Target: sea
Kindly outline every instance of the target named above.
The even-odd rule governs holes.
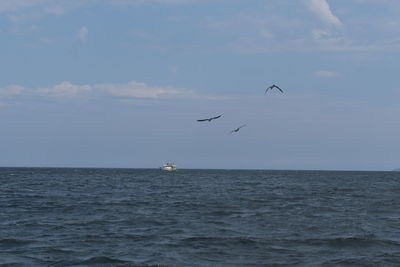
[[[0,266],[250,266],[400,266],[400,172],[312,171],[246,170],[186,170],[180,169],[175,172],[165,172],[158,169],[37,168],[0,168]]]

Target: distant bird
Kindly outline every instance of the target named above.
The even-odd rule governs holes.
[[[198,122],[209,121],[210,122],[212,120],[220,118],[223,114],[220,115],[215,117],[205,119],[201,119],[197,120]]]
[[[274,84],[272,85],[266,89],[265,94],[266,94],[268,90],[271,90],[275,88],[278,89],[282,94],[283,92],[283,90],[279,87],[276,85]]]
[[[246,125],[247,124],[243,125],[231,131],[230,133],[238,132],[240,129],[246,126]]]

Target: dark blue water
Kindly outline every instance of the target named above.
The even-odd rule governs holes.
[[[311,171],[179,170],[173,173],[144,169],[72,169],[28,168],[0,168],[0,264],[11,266],[259,266],[273,265],[296,266],[400,266],[400,172],[331,172]]]

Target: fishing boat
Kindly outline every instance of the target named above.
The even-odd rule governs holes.
[[[176,164],[167,163],[167,164],[162,165],[160,168],[161,170],[168,171],[176,171]]]

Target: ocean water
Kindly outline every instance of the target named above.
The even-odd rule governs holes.
[[[165,172],[153,169],[0,168],[0,266],[279,266],[400,266],[400,172],[286,171],[216,170],[179,170],[175,172]]]

